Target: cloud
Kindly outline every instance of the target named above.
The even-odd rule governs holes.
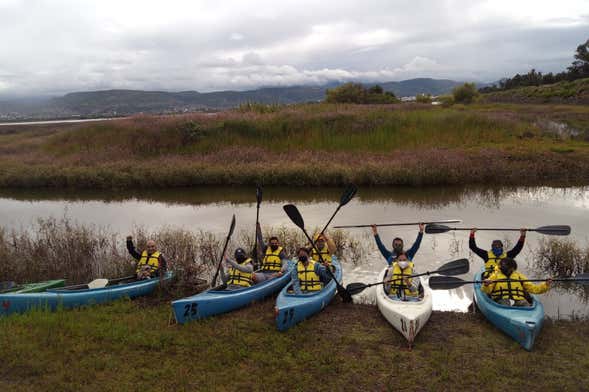
[[[441,2],[422,0],[364,0],[361,7],[353,0],[327,1],[295,0],[216,1],[169,0],[165,3],[128,0],[123,2],[112,0],[78,2],[74,0],[0,0],[0,34],[3,38],[0,66],[0,95],[37,94],[61,94],[71,91],[118,88],[209,91],[213,90],[255,88],[261,86],[318,83],[334,80],[388,81],[419,77],[492,80],[528,70],[530,66],[545,72],[562,70],[570,63],[577,45],[589,38],[589,1],[562,0],[557,3],[527,0],[449,0]]]

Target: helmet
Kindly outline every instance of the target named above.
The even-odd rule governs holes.
[[[244,249],[242,248],[237,248],[235,251],[234,255],[236,259],[243,258],[247,257],[246,256],[246,253]]]

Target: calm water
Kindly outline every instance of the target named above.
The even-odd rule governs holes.
[[[582,247],[589,246],[589,188],[553,188],[547,187],[494,189],[450,187],[422,188],[361,188],[355,198],[339,211],[332,225],[381,223],[444,219],[463,219],[462,227],[537,227],[545,225],[566,224],[572,226],[572,238]],[[224,237],[233,213],[237,216],[237,229],[252,230],[255,222],[255,188],[203,187],[196,189],[176,189],[172,191],[127,193],[121,192],[105,192],[1,191],[0,196],[0,223],[7,228],[28,227],[39,218],[68,216],[80,223],[104,226],[124,236],[137,226],[153,229],[166,225],[179,226],[187,229],[212,231]],[[281,209],[284,204],[293,203],[298,206],[308,227],[322,227],[336,208],[342,189],[328,188],[265,188],[260,218],[264,227],[278,226],[295,227]],[[449,260],[465,257],[471,258],[471,272],[466,279],[482,266],[482,261],[470,253],[468,247],[468,232],[450,232],[444,234],[426,235],[414,261],[419,271],[432,270]],[[366,256],[354,263],[347,259],[344,264],[344,282],[372,282],[385,263],[376,246],[369,229],[350,229],[349,233],[363,242]],[[569,293],[554,290],[541,297],[548,315],[552,317],[589,316],[589,305],[581,298]],[[434,309],[466,311],[472,297],[472,287],[459,290],[434,292]],[[534,270],[532,259],[540,239],[547,237],[529,232],[526,246],[518,258],[520,269],[530,277],[546,277],[544,273]],[[401,236],[408,248],[417,235],[417,226],[383,228],[378,231],[389,248],[393,237]],[[519,232],[477,232],[477,242],[480,248],[489,248],[492,240],[498,238],[512,245],[518,240]],[[373,302],[374,293],[367,289],[356,299],[363,302]]]

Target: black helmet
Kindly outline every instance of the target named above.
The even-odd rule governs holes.
[[[235,251],[234,255],[236,259],[245,259],[246,257],[246,253],[244,249],[242,248],[237,248]]]

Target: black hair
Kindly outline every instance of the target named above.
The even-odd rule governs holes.
[[[274,240],[279,241],[278,237],[274,236],[273,236],[269,238],[269,242],[273,241]]]
[[[517,270],[517,263],[515,260],[515,259],[507,257],[508,258],[501,259],[500,263],[506,265],[504,266],[510,269]]]
[[[297,251],[297,255],[300,251],[304,251],[308,256],[310,253],[309,249],[305,247],[300,247]]]
[[[394,243],[396,241],[401,241],[399,242],[404,243],[402,239],[399,237],[395,237],[392,242]]]

